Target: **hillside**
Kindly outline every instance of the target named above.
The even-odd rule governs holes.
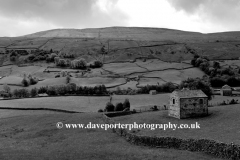
[[[39,32],[19,37],[4,37],[0,38],[0,53],[3,53],[7,50],[34,50],[38,49],[43,50],[48,50],[59,51],[76,55],[75,57],[80,57],[84,56],[90,61],[95,58],[103,58],[99,53],[103,45],[108,54],[105,57],[105,62],[122,61],[128,61],[140,57],[146,57],[157,58],[166,61],[175,61],[188,60],[192,58],[194,54],[197,54],[207,56],[211,59],[236,59],[239,57],[240,43],[240,32],[229,32],[205,34],[194,32],[190,32],[159,28],[122,27],[111,27],[107,28],[77,29],[57,29]]]

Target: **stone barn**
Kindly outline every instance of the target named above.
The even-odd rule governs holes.
[[[228,85],[224,85],[221,90],[221,95],[224,96],[232,96],[232,88]]]
[[[152,95],[156,95],[157,93],[157,91],[155,90],[150,90],[149,94]]]
[[[194,117],[204,116],[208,114],[208,96],[201,90],[195,90],[183,89],[181,90],[172,92],[170,95],[170,99],[169,103],[168,114],[169,116],[181,119],[187,118]]]

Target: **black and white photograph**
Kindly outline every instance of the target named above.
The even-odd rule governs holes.
[[[240,160],[240,0],[234,0],[0,0],[0,160],[187,160],[222,160],[227,159]]]

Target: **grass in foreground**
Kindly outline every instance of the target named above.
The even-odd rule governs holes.
[[[1,119],[0,124],[1,128],[0,129],[0,155],[1,159],[9,159],[13,160],[20,159],[35,159],[33,160],[54,159],[62,160],[69,159],[110,159],[108,160],[117,159],[164,159],[168,160],[172,159],[185,160],[187,156],[189,160],[197,160],[218,159],[211,156],[201,153],[177,150],[169,149],[159,149],[133,145],[127,142],[123,139],[110,131],[106,131],[99,129],[88,129],[90,130],[82,129],[57,129],[55,125],[57,122],[70,123],[81,123],[86,124],[90,122],[95,123],[102,123],[101,115],[96,113],[94,114],[87,114],[53,114],[49,115],[37,114],[31,116],[27,115]]]
[[[239,117],[240,109],[240,105],[231,105],[227,106],[223,106],[213,107],[209,108],[210,116],[201,118],[187,119],[182,119],[180,120],[175,118],[169,117],[167,111],[149,112],[119,117],[114,118],[116,122],[126,123],[130,123],[130,124],[135,122],[139,124],[145,123],[150,124],[167,124],[171,121],[171,124],[195,124],[197,121],[200,125],[200,129],[175,129],[177,130],[168,129],[164,131],[163,129],[158,129],[154,130],[146,129],[136,130],[136,134],[142,135],[153,136],[165,136],[176,137],[186,139],[191,138],[202,139],[202,138],[215,140],[218,141],[228,143],[234,142],[236,144],[240,144],[239,135],[240,126],[238,125],[240,122],[240,115]]]

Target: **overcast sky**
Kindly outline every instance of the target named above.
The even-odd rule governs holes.
[[[40,31],[58,28],[75,28],[79,29],[86,28],[93,28],[115,26],[127,26],[150,27],[169,28],[190,31],[195,31],[204,33],[228,31],[240,31],[240,0],[0,0],[0,36],[18,36],[32,33]]]

